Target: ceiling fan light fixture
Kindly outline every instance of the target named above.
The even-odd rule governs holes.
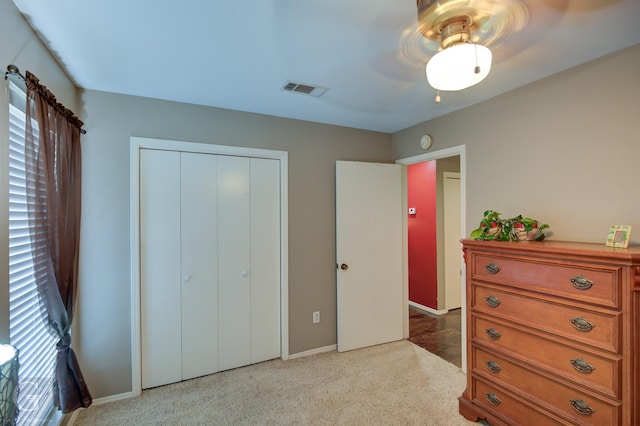
[[[491,69],[492,57],[491,50],[485,46],[473,43],[458,43],[450,46],[440,51],[429,60],[426,66],[426,74],[428,83],[434,88],[438,90],[449,91],[455,91],[462,90],[477,84],[487,77]]]

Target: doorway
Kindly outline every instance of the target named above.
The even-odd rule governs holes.
[[[421,163],[426,161],[459,158],[459,207],[460,235],[457,241],[466,234],[465,224],[466,220],[465,207],[465,190],[466,186],[465,182],[466,162],[464,145],[458,146],[402,159],[396,161],[396,163],[408,166],[414,164]],[[409,292],[408,245],[408,230],[407,215],[405,215],[404,232],[404,242],[403,246],[405,263],[404,268],[404,282],[407,306],[409,305],[409,301],[408,296]],[[464,263],[461,262],[460,278],[457,280],[460,293],[460,303],[461,305],[460,314],[463,319],[466,315],[465,300],[465,284]],[[437,256],[444,259],[445,254],[444,244],[438,244],[437,249]],[[407,311],[407,319],[405,323],[405,338],[409,338],[409,329],[408,308]],[[436,306],[443,311],[434,313],[446,313],[444,299]],[[465,321],[461,321],[460,327],[462,336],[466,335],[466,326]],[[407,206],[407,184],[406,180],[403,189],[404,195],[404,205]],[[461,339],[461,353],[466,354],[466,343],[465,339]],[[462,356],[462,370],[466,372],[466,356]],[[444,284],[442,284],[439,289],[438,293],[444,295]],[[462,252],[459,248],[458,253],[460,260],[462,259]],[[439,238],[444,239],[443,233],[439,233]]]

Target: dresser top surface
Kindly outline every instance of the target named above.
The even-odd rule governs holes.
[[[559,255],[565,255],[573,257],[585,257],[605,259],[627,263],[640,264],[640,246],[631,246],[628,248],[618,248],[606,247],[605,244],[578,242],[547,240],[543,241],[481,241],[468,238],[460,240],[464,248],[472,248],[476,250],[491,252],[515,252],[523,254],[544,255],[554,254]]]

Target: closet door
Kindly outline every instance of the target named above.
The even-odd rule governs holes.
[[[182,341],[182,380],[218,372],[217,342],[218,338],[217,279],[218,268],[217,195],[217,156],[205,154],[181,153],[181,269],[182,279],[181,283]]]
[[[278,160],[144,149],[140,153],[140,200],[142,387],[149,388],[280,357],[280,164]]]
[[[180,381],[182,377],[181,332],[181,316],[180,301],[181,297],[180,244],[180,153],[145,149],[140,151],[140,271],[141,293],[141,358],[142,388],[148,388]]]
[[[252,158],[250,162],[251,170],[250,186],[251,190],[251,324],[250,328],[251,340],[251,364],[280,357],[280,216],[280,177],[279,160]]]
[[[219,327],[218,350],[220,371],[247,365],[251,363],[250,353],[251,349],[250,334],[251,308],[252,303],[250,289],[251,280],[250,235],[250,159],[245,157],[219,156],[218,161],[218,245],[220,249],[218,253],[219,276],[218,287]]]

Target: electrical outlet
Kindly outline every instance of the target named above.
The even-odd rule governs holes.
[[[313,311],[313,323],[316,324],[320,322],[320,313],[319,311],[315,311],[314,313]]]

